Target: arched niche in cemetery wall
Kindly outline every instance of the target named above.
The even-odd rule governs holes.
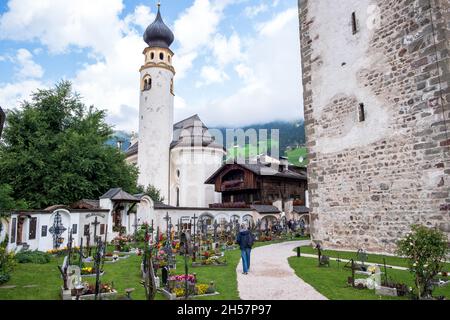
[[[199,218],[199,222],[202,221],[206,221],[206,223],[208,226],[212,225],[214,221],[214,217],[211,213],[207,212],[205,212],[201,214]]]
[[[215,216],[215,221],[219,224],[223,224],[229,222],[230,218],[228,214],[224,213],[220,213]]]
[[[250,224],[254,223],[254,219],[252,215],[248,214],[246,214],[245,216],[244,214],[243,221],[244,222],[248,222],[246,223]]]
[[[61,248],[67,246],[69,235],[69,229],[71,229],[72,221],[70,212],[66,209],[56,209],[51,215],[49,221],[49,232],[53,240],[53,248],[56,249]]]
[[[241,217],[239,215],[233,214],[235,215],[232,215],[231,219],[232,221],[236,221],[241,222]]]

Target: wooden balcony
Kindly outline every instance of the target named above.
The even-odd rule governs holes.
[[[224,181],[221,185],[221,190],[222,192],[226,191],[241,190],[244,188],[244,181],[240,180],[232,180],[228,181]]]

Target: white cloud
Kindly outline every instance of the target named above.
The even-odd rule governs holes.
[[[179,96],[175,96],[174,101],[174,108],[177,109],[186,109],[187,105],[186,100]]]
[[[7,83],[0,83],[0,105],[6,109],[11,109],[19,107],[20,103],[26,100],[30,100],[31,95],[36,89],[45,87],[45,84],[40,80],[43,76],[44,72],[43,68],[33,60],[33,56],[31,52],[25,49],[18,49],[15,56],[11,56],[3,57],[3,60],[12,62],[14,65],[15,73],[13,78],[18,81]]]
[[[150,7],[143,5],[138,5],[135,9],[133,13],[126,16],[124,20],[125,24],[128,25],[132,24],[140,27],[140,28],[145,30],[148,27],[149,23],[155,19],[155,14],[151,13],[151,11]]]
[[[11,109],[19,107],[20,103],[26,100],[30,100],[31,94],[38,88],[45,88],[46,86],[41,81],[32,79],[30,80],[26,80],[15,83],[0,84],[0,103],[3,108],[7,109]]]
[[[138,110],[139,102],[139,77],[138,68],[144,61],[142,51],[145,46],[139,33],[131,33],[115,42],[113,47],[106,57],[94,64],[84,66],[77,74],[73,81],[74,87],[81,95],[85,104],[92,104],[101,109],[107,109],[110,117],[117,119],[121,116],[125,119],[117,129],[136,130],[138,123],[138,117],[131,118],[128,113],[123,113],[124,107]]]
[[[245,64],[243,63],[236,65],[235,68],[234,68],[239,77],[247,82],[251,82],[254,78],[253,70]]]
[[[201,108],[200,114],[209,125],[216,125],[239,126],[275,120],[289,120],[303,117],[301,106],[302,102],[301,69],[300,64],[300,46],[299,42],[297,8],[293,8],[283,12],[260,26],[258,35],[253,39],[244,54],[246,58],[244,62],[238,64],[234,68],[244,83],[239,90],[230,96],[205,103]]]
[[[263,3],[258,5],[253,6],[249,6],[245,8],[244,12],[246,16],[250,18],[254,18],[255,17],[261,13],[268,11],[269,7],[267,4]]]
[[[33,56],[28,50],[24,49],[20,49],[17,51],[17,55],[14,60],[18,67],[16,75],[19,79],[42,78],[44,71],[42,67],[38,64],[33,61]]]
[[[216,59],[218,64],[223,67],[227,65],[232,62],[236,63],[240,61],[243,57],[241,50],[241,40],[238,34],[235,31],[228,39],[221,34],[216,34],[213,41],[212,40],[211,48]]]
[[[28,0],[9,0],[8,5],[8,11],[0,17],[0,39],[8,39],[22,41],[39,41],[46,46],[54,53],[60,53],[65,51],[72,45],[82,48],[91,48],[96,52],[106,53],[114,42],[121,37],[121,31],[122,25],[118,17],[123,8],[122,0],[85,0],[71,1],[49,0],[42,1]]]
[[[223,11],[226,6],[234,2],[236,0],[218,0],[214,1],[206,0],[195,0],[194,4],[182,13],[175,22],[174,27],[175,38],[180,45],[174,58],[174,65],[177,71],[177,78],[180,79],[184,78],[186,74],[192,67],[194,62],[211,42],[223,17]]]
[[[272,37],[276,35],[282,34],[287,28],[287,24],[293,20],[294,18],[298,20],[298,11],[297,9],[289,9],[279,14],[273,19],[267,22],[258,25],[258,30],[261,35],[264,36]]]
[[[245,40],[236,32],[228,36],[218,32],[219,25],[223,20],[226,6],[238,0],[195,0],[192,6],[183,12],[174,23],[174,31],[179,47],[176,51],[174,62],[177,73],[176,81],[180,80],[193,68],[198,57],[206,57],[207,65],[198,66],[200,77],[196,83],[200,87],[213,83],[220,84],[230,78],[233,69],[240,79],[239,91],[227,97],[218,97],[212,101],[203,100],[198,104],[193,104],[190,96],[175,97],[175,109],[182,113],[199,113],[209,125],[227,124],[240,125],[261,121],[296,118],[301,112],[301,88],[297,9],[292,9],[284,12],[256,29],[258,33],[253,39]],[[136,130],[138,126],[139,86],[138,68],[143,62],[142,50],[145,46],[141,32],[155,17],[148,6],[138,6],[122,20],[118,17],[122,12],[123,5],[121,0],[82,0],[75,2],[52,0],[35,1],[29,0],[9,0],[9,12],[0,16],[0,39],[39,41],[42,46],[54,53],[88,48],[88,56],[95,58],[95,62],[83,65],[72,79],[75,88],[81,95],[85,104],[93,104],[99,108],[108,110],[108,120],[117,125],[117,129]],[[17,101],[29,98],[30,92],[49,85],[40,79],[43,73],[42,67],[35,63],[32,53],[23,51],[15,57],[17,66],[17,80],[21,74],[24,78],[16,83],[0,84],[0,104],[9,107],[17,106]]]
[[[219,68],[218,68],[211,66],[203,66],[201,72],[201,76],[203,80],[204,81],[199,81],[196,83],[196,87],[199,88],[205,85],[208,85],[216,83],[223,83],[224,81],[229,79],[229,77],[224,71]]]
[[[98,108],[108,110],[108,119],[114,121],[118,129],[131,130],[137,128],[138,116],[131,118],[132,110],[137,114],[139,102],[139,76],[138,69],[144,60],[142,53],[145,45],[142,39],[142,32],[135,27],[144,28],[155,19],[148,6],[139,5],[133,11],[122,20],[118,17],[123,8],[122,0],[83,0],[72,2],[53,0],[40,1],[20,0],[12,0],[8,2],[9,11],[0,17],[0,39],[25,40],[37,40],[54,54],[85,48],[89,49],[88,56],[95,59],[95,63],[82,65],[72,80],[75,91],[80,93],[85,103],[89,105],[93,104]],[[33,64],[30,51],[21,51],[16,59],[18,64],[18,76],[31,78],[43,76],[39,65]],[[1,103],[9,103],[23,97],[27,97],[27,93],[19,94],[22,83],[2,85]],[[26,83],[26,89],[35,89],[43,85],[39,81]]]

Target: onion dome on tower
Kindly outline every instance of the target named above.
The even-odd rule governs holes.
[[[174,41],[174,34],[167,26],[163,21],[160,12],[160,4],[158,4],[158,12],[155,21],[150,25],[149,25],[144,34],[143,39],[147,43],[149,47],[154,47],[169,48]]]

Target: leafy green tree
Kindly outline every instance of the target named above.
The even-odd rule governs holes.
[[[9,211],[15,209],[25,209],[28,207],[27,203],[23,200],[18,200],[16,201],[13,195],[13,190],[11,186],[7,184],[4,184],[0,185],[0,219],[2,215],[2,214],[6,214]]]
[[[137,168],[125,162],[125,155],[116,148],[105,144],[113,133],[112,128],[105,123],[106,111],[99,111],[92,106],[88,108],[81,101],[79,95],[73,92],[71,83],[65,81],[48,90],[39,90],[33,94],[31,102],[24,102],[21,109],[12,110],[8,115],[7,126],[4,131],[4,144],[0,146],[0,184],[8,184],[13,188],[14,199],[25,199],[31,208],[42,208],[56,204],[68,205],[82,198],[97,198],[112,187],[119,186],[130,192],[136,192]]]
[[[414,224],[412,227],[412,232],[398,242],[398,254],[408,258],[410,271],[415,275],[415,279],[416,293],[419,298],[426,297],[430,297],[432,288],[431,282],[435,276],[439,274],[443,268],[448,248],[447,237],[441,231]]]

